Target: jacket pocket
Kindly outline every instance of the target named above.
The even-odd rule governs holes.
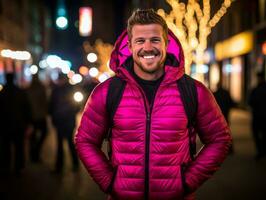
[[[171,200],[169,199],[183,200],[184,196],[184,183],[183,185],[184,180],[183,180],[184,178],[183,169],[182,165],[178,165],[175,167],[177,170],[178,174],[175,179],[175,182],[173,182],[174,184],[173,188],[175,188],[174,193],[172,195],[174,196],[170,196],[168,197],[163,199]]]
[[[186,183],[185,176],[185,174],[184,176],[187,166],[187,164],[183,164],[185,163],[181,164],[180,170],[182,183],[183,189],[183,194],[185,195],[189,193],[189,190]]]

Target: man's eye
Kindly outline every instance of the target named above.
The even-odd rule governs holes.
[[[135,42],[136,44],[140,44],[144,43],[144,40],[136,40]]]
[[[154,39],[153,39],[150,41],[154,43],[158,43],[162,40],[156,38]]]

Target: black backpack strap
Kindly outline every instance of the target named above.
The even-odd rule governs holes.
[[[126,84],[126,82],[120,78],[116,76],[112,77],[109,85],[106,100],[106,106],[108,118],[109,122],[108,121],[109,126],[107,135],[106,137],[107,141],[109,141],[112,135],[113,120],[115,113],[122,98],[123,94]],[[109,158],[111,158],[111,148],[109,148],[108,151]]]
[[[189,135],[190,155],[193,160],[196,153],[196,143],[192,140],[193,134],[193,129],[196,123],[196,114],[198,105],[197,94],[197,89],[195,84],[195,80],[189,76],[185,74],[177,81],[177,85],[180,92],[181,98],[188,120],[188,124],[187,126],[189,130]]]
[[[109,127],[112,127],[113,125],[113,118],[120,102],[123,95],[124,90],[126,85],[126,82],[120,78],[116,76],[114,76],[110,82],[108,90],[106,103],[108,116],[109,120]]]

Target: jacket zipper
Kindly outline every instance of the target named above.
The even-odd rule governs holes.
[[[149,199],[149,167],[150,149],[150,131],[151,119],[151,115],[155,98],[155,97],[160,85],[159,85],[154,94],[150,105],[143,90],[139,85],[138,89],[139,88],[144,99],[144,103],[146,114],[146,124],[145,143],[145,175],[144,181],[145,179],[144,192],[144,199],[147,200]]]
[[[151,104],[147,103],[148,101],[145,97],[146,97],[144,93],[144,96],[145,101],[146,119],[146,132],[145,155],[145,186],[144,199],[147,200],[149,199],[149,169],[150,151],[150,133],[151,119],[151,115],[155,98],[157,92],[159,88],[160,87],[158,87],[155,92],[151,101]],[[150,106],[147,106],[148,105]]]
[[[150,121],[151,115],[149,111],[147,113],[146,111],[146,134],[145,155],[145,193],[144,191],[145,200],[148,200],[149,198],[149,168],[150,146],[150,129],[151,119]],[[147,111],[147,109],[145,110]]]
[[[144,187],[144,199],[147,200],[149,199],[149,163],[150,139],[150,132],[151,114],[152,108],[149,104],[147,99],[145,93],[141,87],[138,87],[143,97],[144,101],[145,110],[146,114],[146,124],[145,141],[145,158],[144,169],[145,167],[144,176],[144,182],[145,180]]]

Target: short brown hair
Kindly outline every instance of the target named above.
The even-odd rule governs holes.
[[[130,41],[132,37],[132,29],[134,25],[141,25],[154,24],[158,24],[162,26],[163,30],[163,36],[166,43],[167,45],[168,41],[168,37],[167,39],[168,31],[168,27],[165,20],[152,9],[138,9],[132,13],[128,20],[127,25],[128,40]]]

